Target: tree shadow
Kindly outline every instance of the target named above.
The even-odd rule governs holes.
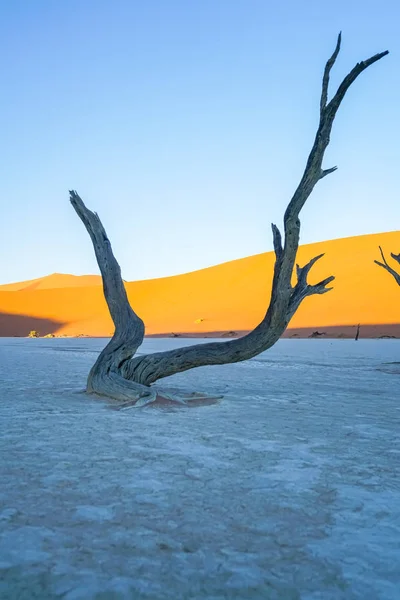
[[[43,336],[56,333],[64,323],[59,321],[26,315],[18,315],[0,312],[0,337],[27,337],[30,332],[34,330],[38,332],[39,336]]]

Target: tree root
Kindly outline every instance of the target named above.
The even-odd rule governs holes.
[[[193,392],[189,394],[183,394],[181,395],[170,392],[159,390],[153,390],[149,396],[141,397],[117,404],[112,404],[108,406],[114,410],[125,410],[135,408],[141,408],[151,404],[155,406],[159,406],[173,404],[188,406],[203,406],[217,403],[224,396],[220,395],[210,395],[199,392]]]
[[[118,373],[111,371],[107,373],[102,369],[98,369],[95,364],[89,376],[86,392],[108,400],[110,408],[117,410],[123,410],[133,408],[140,408],[151,404],[158,405],[172,404],[185,405],[207,404],[214,403],[224,396],[218,395],[209,395],[198,392],[189,393],[185,392],[181,393],[148,386],[136,382],[125,378]]]

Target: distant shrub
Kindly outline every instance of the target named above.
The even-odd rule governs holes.
[[[38,332],[34,330],[33,330],[28,334],[28,338],[36,338],[40,337],[39,332]]]

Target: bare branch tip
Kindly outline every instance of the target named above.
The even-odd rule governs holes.
[[[279,228],[273,223],[271,223],[271,225],[272,231],[274,235],[277,234],[279,235],[280,233]]]
[[[325,112],[328,100],[328,93],[330,72],[335,63],[340,50],[341,42],[341,31],[338,36],[335,48],[333,53],[327,61],[325,66],[322,85],[320,104],[320,115],[322,119],[324,112]]]
[[[321,179],[330,174],[336,171],[338,168],[339,167],[335,166],[334,167],[326,169],[321,170],[321,172],[320,179]]]
[[[379,246],[380,253],[383,261],[386,266],[388,265],[387,261],[382,248],[383,247]]]
[[[282,242],[282,238],[281,233],[279,229],[276,225],[272,223],[271,225],[273,236],[273,240],[274,250],[277,257],[279,259],[282,255],[283,251]]]
[[[80,197],[76,191],[74,190],[69,190],[69,192],[70,202],[73,204],[82,203],[82,201]]]
[[[329,69],[333,66],[340,51],[341,45],[342,36],[342,32],[340,31],[338,35],[336,45],[333,53],[329,60],[327,65]]]
[[[324,290],[328,284],[335,280],[335,276],[330,276],[325,279],[316,284],[316,285],[310,287],[312,287],[320,290]],[[330,288],[328,289],[332,289],[334,288]]]
[[[358,64],[357,66],[362,65],[364,69],[365,68],[371,65],[380,60],[384,57],[389,54],[389,50],[385,50],[385,51],[378,53],[367,59]]]
[[[396,255],[397,254],[391,253],[391,257],[397,262],[400,263],[400,253]]]
[[[313,265],[325,255],[325,253],[321,253],[321,254],[314,257],[305,265],[304,269],[308,271],[310,270]]]
[[[386,268],[386,265],[377,260],[374,260],[374,263],[381,267]]]

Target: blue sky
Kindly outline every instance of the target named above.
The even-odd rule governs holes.
[[[348,93],[336,121],[325,166],[339,165],[339,171],[320,182],[302,213],[302,243],[400,229],[399,171],[400,41],[400,5],[398,1],[338,0],[334,5],[313,0],[270,2],[266,0],[67,0],[16,0],[0,3],[0,51],[2,90],[0,99],[1,157],[0,282],[5,283],[60,272],[80,274],[98,272],[89,237],[68,202],[68,189],[74,188],[102,218],[126,280],[143,279],[185,272],[272,249],[270,221],[280,223],[287,203],[301,175],[316,130],[321,75],[326,60],[333,49],[339,29],[343,31],[342,50],[332,77],[332,90],[356,62],[388,48],[391,54],[365,72]]]

